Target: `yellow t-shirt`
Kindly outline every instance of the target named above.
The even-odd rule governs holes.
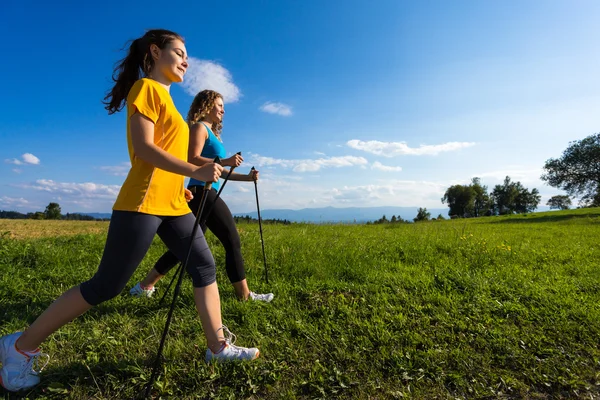
[[[162,216],[180,216],[190,212],[184,194],[184,176],[176,174],[157,168],[141,159],[135,155],[132,143],[130,118],[137,111],[154,122],[154,144],[181,160],[187,161],[189,137],[189,127],[176,108],[168,91],[153,79],[144,78],[137,81],[130,90],[127,99],[127,138],[129,155],[132,166],[113,206],[113,210],[132,211]]]

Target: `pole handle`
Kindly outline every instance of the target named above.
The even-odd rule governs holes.
[[[204,191],[209,191],[213,188],[212,187],[213,182],[205,182],[204,189]],[[217,164],[222,165],[220,157],[218,157],[218,156],[214,158],[213,162]]]

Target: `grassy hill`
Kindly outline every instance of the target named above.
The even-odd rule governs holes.
[[[600,396],[600,267],[600,208],[512,216],[393,225],[263,225],[269,271],[270,285],[265,284],[258,225],[239,224],[251,291],[276,293],[272,304],[241,303],[235,299],[224,270],[224,251],[212,235],[207,236],[216,260],[221,293],[224,323],[236,334],[240,345],[259,346],[262,358],[250,364],[206,366],[203,362],[204,340],[193,304],[191,283],[186,279],[165,350],[164,373],[155,387],[155,394],[164,398],[252,398],[256,399],[407,398],[425,399],[468,398],[594,398]],[[68,324],[42,346],[52,357],[39,387],[27,394],[30,398],[134,398],[147,382],[168,309],[157,302],[168,282],[160,283],[156,299],[131,299],[126,292]],[[63,291],[94,274],[104,245],[105,233],[77,233],[75,228],[52,227],[45,236],[27,238],[51,221],[15,221],[25,223],[31,235],[5,233],[0,240],[0,335],[24,328]],[[166,249],[158,238],[127,288],[140,279]],[[0,234],[11,230],[0,220]]]

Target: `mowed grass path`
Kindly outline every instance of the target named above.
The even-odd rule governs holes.
[[[264,283],[261,247],[257,224],[239,224],[250,287],[257,292],[274,291],[276,298],[270,305],[236,301],[225,274],[223,249],[212,235],[207,236],[216,260],[221,293],[224,323],[238,336],[238,344],[260,347],[262,357],[254,363],[207,366],[203,361],[205,343],[193,302],[190,282],[186,279],[166,346],[162,374],[153,391],[156,398],[284,399],[505,398],[600,398],[600,208],[517,216],[392,225],[263,225],[269,270],[270,285]],[[168,308],[157,303],[167,280],[160,284],[157,297],[149,300],[129,298],[127,290],[54,333],[42,348],[52,356],[39,387],[20,396],[31,398],[112,399],[136,398],[148,380]],[[25,328],[64,290],[90,277],[96,269],[104,246],[105,233],[56,236],[32,239],[11,239],[7,232],[0,241],[0,335]],[[127,288],[144,275],[165,249],[158,237]],[[0,221],[0,234],[6,231],[4,221]],[[43,222],[27,229],[43,229]]]

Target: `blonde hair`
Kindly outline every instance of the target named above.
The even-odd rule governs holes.
[[[190,126],[204,120],[214,107],[217,99],[219,98],[223,99],[221,94],[212,90],[203,90],[196,95],[191,105],[187,115],[187,121]],[[222,129],[222,121],[214,122],[211,129],[216,136],[219,137]]]

